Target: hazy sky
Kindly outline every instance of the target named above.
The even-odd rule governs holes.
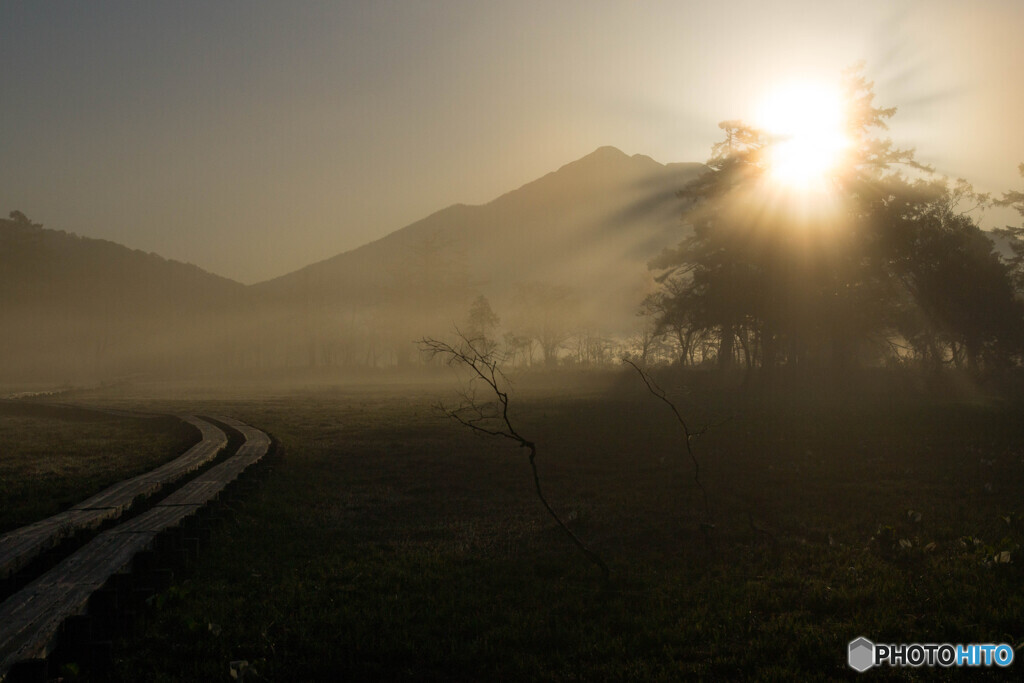
[[[846,66],[864,59],[882,104],[900,107],[891,135],[940,169],[993,191],[1022,188],[1015,166],[1024,159],[1024,2],[1017,0],[891,2],[783,1],[704,2],[624,0],[481,2],[477,1],[267,2],[63,2],[3,0],[0,11],[0,212],[18,209],[49,227],[110,239],[248,282],[267,279],[365,243],[452,203],[482,203],[607,144],[665,161],[705,161],[721,120],[748,117],[762,94],[778,82],[802,76],[834,77]]]

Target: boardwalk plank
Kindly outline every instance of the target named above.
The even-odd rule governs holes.
[[[104,584],[112,574],[128,567],[135,555],[152,541],[153,535],[102,534],[21,591],[0,604],[0,676],[18,661],[28,659],[47,658],[55,646],[60,626],[67,617],[85,613],[90,596]]]
[[[182,504],[180,505],[160,505],[112,529],[108,533],[150,533],[155,534],[178,526],[186,518],[196,513],[202,508],[202,504]]]
[[[69,509],[51,517],[16,529],[0,537],[0,578],[9,577],[47,550],[79,532],[97,528],[106,521],[121,516],[137,498],[151,496],[188,473],[194,471],[217,456],[227,446],[227,438],[223,431],[206,421],[193,416],[182,416],[182,419],[197,427],[202,435],[202,440],[177,458],[149,472],[117,483]]]
[[[90,596],[107,582],[112,575],[128,568],[137,554],[151,545],[158,534],[181,524],[183,520],[199,511],[204,504],[212,500],[247,467],[261,459],[269,451],[270,439],[266,434],[232,419],[217,418],[241,432],[246,438],[238,453],[189,482],[145,513],[105,531],[32,583],[0,604],[0,682],[18,661],[47,658],[56,646],[60,626],[68,617],[86,613]]]

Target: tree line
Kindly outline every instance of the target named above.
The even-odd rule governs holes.
[[[685,205],[686,238],[651,262],[661,287],[644,302],[643,311],[655,318],[654,336],[673,340],[679,364],[712,363],[723,369],[742,365],[749,373],[767,374],[800,367],[825,368],[841,373],[866,364],[910,364],[934,371],[951,366],[980,373],[1020,363],[1024,346],[1024,227],[995,231],[1008,245],[1009,257],[1002,256],[977,221],[978,210],[993,202],[961,179],[952,183],[915,159],[914,150],[899,149],[883,133],[896,109],[875,106],[873,86],[857,69],[843,73],[850,145],[841,164],[828,176],[829,205],[807,212],[791,202],[772,198],[765,188],[773,139],[765,132],[738,121],[720,123],[726,137],[714,146],[705,173],[679,193]],[[1010,192],[994,203],[1014,207],[1024,216],[1024,193]]]
[[[809,369],[845,373],[862,366],[912,366],[935,372],[953,366],[981,376],[1024,362],[1024,227],[1006,227],[986,234],[978,224],[979,212],[991,204],[1014,208],[1024,218],[1024,192],[1010,191],[997,199],[977,193],[966,181],[944,179],[884,135],[896,109],[876,106],[872,84],[856,69],[844,74],[849,145],[842,162],[828,176],[829,201],[813,210],[766,190],[775,138],[739,120],[720,123],[725,137],[713,146],[703,174],[680,191],[682,240],[651,260],[652,290],[641,304],[632,332],[601,318],[601,306],[566,281],[523,281],[492,292],[471,277],[458,245],[438,234],[427,235],[395,258],[383,285],[343,296],[310,281],[274,303],[237,284],[234,289],[196,272],[172,274],[142,255],[106,254],[113,246],[49,233],[16,210],[4,221],[8,286],[4,372],[29,372],[38,366],[71,376],[77,368],[106,374],[186,367],[201,355],[207,365],[248,371],[292,367],[355,369],[416,366],[426,362],[413,341],[426,336],[442,339],[456,328],[500,354],[507,368],[591,367],[614,364],[626,356],[644,365],[669,364],[741,369],[750,377]],[[75,269],[77,261],[105,265],[100,276]],[[32,266],[32,254],[47,254],[48,263]],[[215,297],[202,290],[217,285]]]

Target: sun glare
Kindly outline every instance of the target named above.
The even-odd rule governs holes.
[[[845,114],[843,100],[840,89],[825,84],[806,81],[791,83],[774,90],[761,104],[757,111],[755,124],[770,134],[775,141],[770,148],[769,164],[770,176],[777,183],[789,189],[804,191],[825,189],[828,173],[838,165],[849,143],[845,133]]]

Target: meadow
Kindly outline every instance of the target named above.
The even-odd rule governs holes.
[[[164,399],[144,401],[150,409],[230,414],[272,433],[278,446],[255,487],[229,504],[230,514],[192,570],[149,601],[152,607],[114,647],[114,680],[356,680],[828,680],[857,677],[846,665],[846,643],[862,635],[876,642],[1006,642],[1018,647],[1024,639],[1024,598],[1020,595],[1024,431],[1015,402],[886,389],[855,396],[790,391],[770,397],[709,387],[701,377],[661,378],[691,425],[712,425],[694,444],[715,526],[702,534],[703,503],[673,415],[628,372],[521,380],[512,390],[513,419],[519,431],[537,443],[540,479],[555,510],[612,567],[609,582],[567,539],[538,502],[524,452],[505,441],[476,435],[441,415],[436,403],[455,399],[457,384],[313,385],[290,389],[258,387],[228,391],[166,390]],[[82,396],[101,405],[138,405],[152,388],[130,394]],[[871,675],[902,681],[920,671],[882,668]],[[964,673],[952,668],[928,672],[951,680]],[[1012,672],[985,670],[993,679]]]
[[[200,439],[198,431],[172,417],[134,417],[21,401],[0,401],[0,533],[57,513],[85,499],[109,485],[152,469],[180,454]]]
[[[271,433],[279,444],[258,487],[231,505],[232,513],[192,572],[155,597],[143,621],[114,646],[115,678],[122,680],[223,680],[233,673],[247,680],[528,680],[831,679],[857,676],[846,664],[846,644],[861,634],[877,642],[1008,642],[1016,647],[1024,638],[1024,598],[1020,596],[1024,425],[1015,402],[893,391],[850,396],[791,393],[769,400],[739,392],[714,392],[696,382],[672,395],[691,422],[713,426],[694,443],[715,524],[706,537],[701,530],[703,504],[673,416],[627,372],[601,379],[525,380],[513,390],[513,418],[519,431],[538,444],[538,465],[545,492],[560,516],[613,568],[610,582],[572,546],[537,501],[524,453],[508,443],[474,434],[440,415],[435,403],[454,398],[455,385],[309,386],[300,389],[221,392],[195,409],[231,414]],[[888,669],[872,672],[886,679],[909,679],[914,670]],[[176,408],[181,400],[172,393],[153,407]],[[950,679],[963,674],[954,669],[929,672]]]

